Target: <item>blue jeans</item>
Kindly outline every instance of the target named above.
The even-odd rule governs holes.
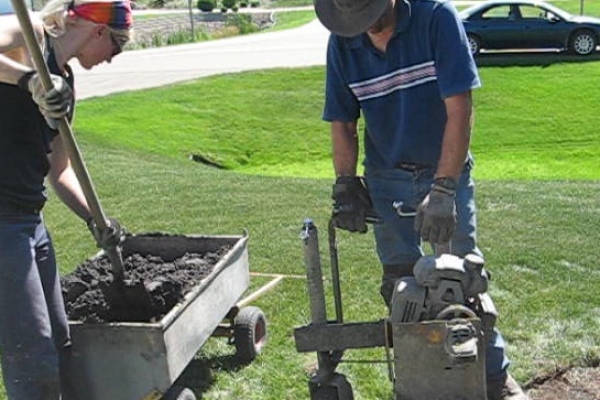
[[[394,280],[412,271],[412,267],[420,257],[424,255],[420,236],[414,229],[414,215],[400,217],[392,204],[402,202],[402,209],[409,214],[414,211],[428,193],[434,180],[434,169],[427,167],[411,171],[397,168],[393,169],[376,169],[366,166],[365,175],[370,195],[376,212],[383,219],[383,223],[373,226],[378,255],[384,270],[384,283],[387,277]],[[467,163],[459,180],[456,195],[456,202],[458,222],[456,231],[450,242],[452,253],[460,257],[470,253],[482,255],[476,244],[476,214],[474,196],[474,184],[470,174],[472,163]],[[495,334],[490,338],[486,352],[486,367],[488,380],[502,379],[510,363],[504,352],[505,344],[499,331],[495,330]]]
[[[24,213],[0,208],[0,345],[2,369],[5,386],[10,400],[56,400],[61,398],[61,390],[60,365],[70,345],[69,331],[52,242],[45,228],[41,215]]]

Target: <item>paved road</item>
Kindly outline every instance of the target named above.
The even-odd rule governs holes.
[[[172,83],[216,74],[282,67],[299,67],[325,64],[325,55],[328,32],[316,19],[308,24],[299,28],[281,31],[260,33],[198,43],[124,52],[110,64],[102,64],[88,71],[82,70],[76,61],[71,63],[76,76],[77,97],[80,99],[105,95],[122,91],[142,89],[161,86]]]
[[[105,63],[87,71],[82,70],[77,62],[71,63],[76,75],[77,99],[100,96],[123,91],[142,89],[218,74],[281,67],[299,67],[319,65],[325,65],[326,48],[328,32],[316,18],[310,23],[299,28],[281,31],[259,33],[199,43],[123,52],[109,65]],[[468,5],[475,2],[472,0],[453,0],[454,4]],[[141,9],[138,13],[153,13]],[[309,7],[296,7],[296,9],[312,9]],[[244,9],[248,12],[259,11],[252,9]]]

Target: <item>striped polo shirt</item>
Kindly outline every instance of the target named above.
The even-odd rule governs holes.
[[[448,0],[396,0],[397,19],[396,30],[389,42],[385,54],[372,45],[366,33],[350,38],[346,38],[331,34],[329,40],[327,54],[326,95],[323,119],[329,121],[352,122],[363,116],[367,130],[365,137],[365,164],[377,168],[391,168],[399,162],[408,162],[436,166],[440,155],[442,139],[446,121],[445,98],[481,86],[474,60],[470,53],[464,29],[455,9]]]

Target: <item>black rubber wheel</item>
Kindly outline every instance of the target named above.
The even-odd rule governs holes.
[[[594,52],[599,42],[593,32],[586,30],[581,30],[572,34],[572,35],[569,41],[569,50],[573,53],[579,55],[588,55]]]
[[[260,354],[267,339],[266,317],[260,308],[252,306],[241,308],[235,317],[233,326],[234,334],[234,341],[236,348],[238,359],[244,363],[250,363]]]
[[[476,55],[480,53],[481,49],[481,39],[477,36],[471,33],[467,34],[468,42],[470,51],[472,55]]]
[[[165,394],[162,398],[162,400],[197,400],[196,396],[190,389],[180,386],[172,386]]]

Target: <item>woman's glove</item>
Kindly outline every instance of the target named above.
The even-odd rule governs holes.
[[[39,107],[40,111],[44,116],[51,127],[54,128],[58,125],[54,122],[68,114],[73,104],[74,98],[72,90],[66,81],[60,76],[51,74],[50,76],[53,86],[51,90],[47,91],[44,89],[40,75],[35,70],[24,74],[18,81],[18,86],[22,89],[30,92],[34,101]]]
[[[86,222],[89,229],[96,241],[98,247],[104,249],[111,248],[120,244],[121,244],[125,237],[126,233],[125,229],[121,227],[121,226],[117,220],[112,218],[107,218],[107,228],[102,231],[99,229],[94,219],[90,217]]]
[[[430,192],[417,208],[417,213],[415,218],[414,227],[416,231],[420,234],[421,238],[433,244],[439,244],[449,242],[455,230],[457,222],[457,218],[455,201],[456,185],[456,181],[451,178],[438,178],[433,185]]]

